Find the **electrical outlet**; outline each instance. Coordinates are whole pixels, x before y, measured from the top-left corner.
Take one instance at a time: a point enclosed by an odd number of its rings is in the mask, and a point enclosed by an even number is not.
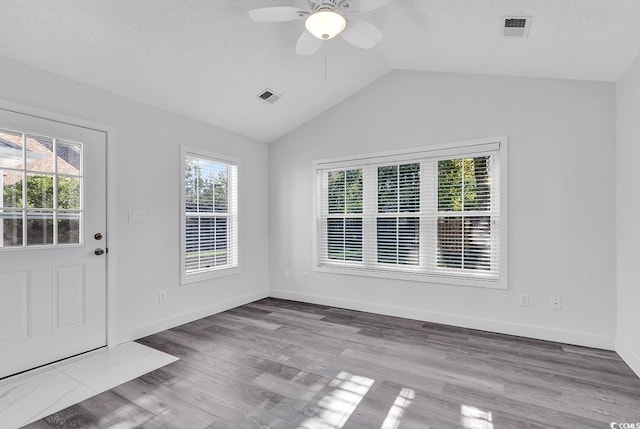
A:
[[[290,280],[290,274],[289,270],[284,270],[283,275],[284,280],[286,281]]]
[[[551,308],[554,310],[562,310],[562,299],[558,297],[552,297],[551,300]]]
[[[306,282],[308,279],[308,274],[307,272],[303,272],[302,275],[303,282],[304,281]]]
[[[529,306],[529,295],[527,294],[521,294],[520,297],[520,306],[527,307],[525,306]]]
[[[164,291],[158,293],[158,299],[159,303],[166,303],[167,299],[167,293]]]

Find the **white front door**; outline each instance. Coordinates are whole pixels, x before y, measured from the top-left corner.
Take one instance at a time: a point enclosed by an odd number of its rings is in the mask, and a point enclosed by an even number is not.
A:
[[[0,378],[106,345],[106,133],[0,109],[0,188],[2,192],[0,203]]]

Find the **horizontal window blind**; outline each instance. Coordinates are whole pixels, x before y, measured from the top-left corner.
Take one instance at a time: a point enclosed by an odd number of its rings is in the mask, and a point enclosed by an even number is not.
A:
[[[497,281],[500,273],[500,203],[499,144],[468,148],[465,153],[457,149],[448,152],[440,151],[418,152],[411,157],[404,155],[397,156],[394,162],[389,162],[389,157],[365,157],[359,166],[357,160],[342,160],[317,164],[316,172],[316,219],[318,266],[372,272],[401,273],[414,275]]]

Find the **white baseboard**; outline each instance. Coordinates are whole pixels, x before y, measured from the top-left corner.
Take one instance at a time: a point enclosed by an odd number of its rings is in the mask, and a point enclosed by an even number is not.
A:
[[[468,317],[453,314],[430,312],[416,309],[379,304],[283,290],[272,290],[256,292],[192,311],[186,312],[171,318],[136,327],[119,333],[115,345],[134,340],[168,329],[268,297],[278,298],[351,309],[355,310],[444,324],[461,327],[525,337],[616,351],[640,377],[640,358],[618,340],[614,342],[612,338],[571,331],[551,329],[543,327],[506,322],[488,319]]]
[[[544,340],[608,350],[614,350],[614,339],[607,337],[572,331],[551,329],[544,327],[506,322],[495,320],[462,316],[454,314],[430,312],[416,309],[378,304],[353,300],[348,300],[319,295],[272,289],[269,295],[272,297],[344,308],[393,316],[444,324],[461,327]]]
[[[615,350],[618,354],[627,364],[635,373],[640,378],[640,356],[633,351],[618,339],[615,339]]]
[[[169,329],[215,314],[237,307],[268,297],[269,293],[266,290],[238,297],[222,302],[192,311],[183,313],[168,319],[154,322],[127,330],[118,334],[117,337],[116,345],[131,341]]]

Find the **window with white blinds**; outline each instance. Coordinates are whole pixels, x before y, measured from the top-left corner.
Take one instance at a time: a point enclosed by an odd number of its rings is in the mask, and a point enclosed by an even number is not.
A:
[[[416,149],[409,152],[366,155],[357,158],[321,161],[315,162],[316,186],[316,256],[318,270],[385,277],[392,277],[499,288],[506,288],[506,183],[501,180],[506,170],[506,137]]]
[[[182,147],[183,174],[182,199],[183,204],[182,223],[182,282],[187,283],[221,275],[231,274],[238,266],[238,167],[236,162],[214,154],[207,154],[195,149]]]

